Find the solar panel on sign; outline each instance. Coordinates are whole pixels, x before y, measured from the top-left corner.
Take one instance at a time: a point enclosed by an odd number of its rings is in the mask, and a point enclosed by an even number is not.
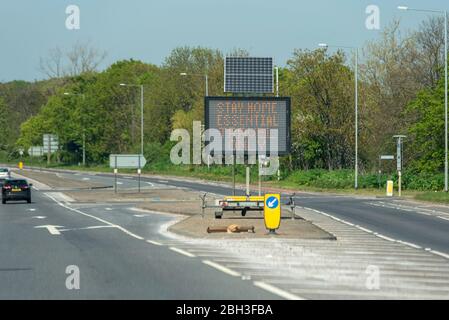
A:
[[[241,57],[226,57],[225,62],[225,87],[223,91],[233,93],[273,93],[273,58]]]

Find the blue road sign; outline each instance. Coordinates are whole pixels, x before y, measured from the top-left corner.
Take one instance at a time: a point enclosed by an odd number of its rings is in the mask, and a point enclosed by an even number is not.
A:
[[[277,208],[279,204],[279,202],[277,198],[273,196],[272,196],[267,199],[266,204],[268,208],[273,209]]]

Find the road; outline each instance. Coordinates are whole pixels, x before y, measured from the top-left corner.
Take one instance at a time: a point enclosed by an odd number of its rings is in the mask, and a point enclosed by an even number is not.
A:
[[[0,299],[279,299],[279,297],[238,278],[230,276],[211,267],[198,259],[193,259],[176,248],[157,245],[162,236],[157,232],[157,227],[173,218],[162,215],[148,215],[144,224],[133,216],[134,212],[130,212],[119,206],[114,207],[101,205],[74,209],[50,198],[52,194],[33,192],[33,204],[19,203],[12,203],[0,206]],[[74,264],[80,271],[80,290],[66,288],[66,268]],[[52,228],[38,227],[47,225],[56,226]]]
[[[449,209],[443,206],[426,205],[393,199],[306,193],[299,193],[295,199],[297,206],[306,209],[305,217],[333,233],[342,236],[340,242],[323,245],[319,242],[274,241],[238,243],[229,256],[219,248],[233,245],[226,241],[215,247],[206,246],[175,240],[160,232],[162,226],[174,222],[174,216],[136,213],[132,208],[132,203],[108,203],[107,199],[100,199],[100,203],[68,203],[57,197],[57,193],[42,190],[33,194],[33,203],[29,205],[20,203],[0,206],[0,299],[236,299],[355,298],[359,297],[380,298],[436,298],[447,297],[449,245],[446,235],[449,230]],[[230,185],[209,182],[144,176],[141,182],[147,187],[171,186],[218,194],[232,194]],[[114,176],[103,174],[58,172],[60,177],[109,185],[113,184]],[[364,285],[365,268],[376,264],[382,271],[382,291],[367,291]],[[299,266],[287,272],[267,270],[266,259],[272,248],[278,248],[281,265]],[[76,265],[80,271],[80,290],[67,290],[66,285],[66,267]],[[137,188],[137,176],[119,175],[119,189]],[[288,198],[284,193],[283,202]],[[308,249],[304,251],[305,242]],[[334,268],[336,262],[340,267]]]
[[[300,193],[295,198],[295,202],[298,206],[318,210],[362,227],[373,232],[379,233],[388,237],[417,245],[426,249],[444,253],[449,255],[449,207],[417,204],[395,199],[318,194],[308,193]],[[179,179],[167,179],[142,177],[142,183],[164,184],[204,192],[225,195],[231,195],[233,190],[229,185]],[[89,178],[103,183],[112,181],[109,175],[98,174]],[[129,187],[136,186],[135,177],[126,176],[125,182]],[[288,194],[282,194],[284,204],[288,199]],[[238,189],[237,194],[243,195],[245,191]],[[84,179],[85,175],[78,175],[78,179]]]

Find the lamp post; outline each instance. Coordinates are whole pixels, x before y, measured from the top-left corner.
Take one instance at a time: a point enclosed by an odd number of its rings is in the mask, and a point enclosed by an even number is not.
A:
[[[144,153],[144,118],[143,114],[144,110],[144,86],[142,85],[129,84],[121,83],[120,86],[139,87],[140,87],[141,91],[141,155],[145,154]]]
[[[425,12],[441,14],[444,16],[444,42],[445,50],[444,48],[445,62],[445,165],[444,172],[445,176],[444,187],[444,191],[448,193],[448,36],[447,23],[448,25],[447,10],[438,10],[420,9],[410,8],[406,6],[398,6],[398,10]]]
[[[82,143],[83,147],[82,160],[83,166],[86,166],[86,150],[85,131],[84,113],[84,109],[83,111],[82,118],[84,120],[80,121],[82,122],[83,129],[82,130]],[[72,95],[81,96],[83,101],[83,106],[84,108],[85,100],[85,94],[83,94],[64,92],[64,95],[68,96]]]
[[[208,75],[206,74],[191,74],[184,72],[180,73],[180,76],[193,76],[204,77],[205,81],[205,95],[206,97],[209,96],[208,83]]]
[[[355,102],[355,164],[354,171],[355,173],[354,188],[358,190],[358,48],[349,46],[330,46],[325,43],[319,43],[319,47],[325,48],[332,47],[338,48],[349,49],[354,50],[355,54],[355,66],[354,70],[355,86],[355,98],[354,96]]]

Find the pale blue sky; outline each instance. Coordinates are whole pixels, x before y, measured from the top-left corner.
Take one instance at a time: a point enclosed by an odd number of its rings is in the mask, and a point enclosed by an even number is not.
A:
[[[117,60],[133,58],[160,65],[173,48],[184,45],[217,48],[226,53],[235,48],[246,48],[253,56],[273,56],[277,64],[285,65],[294,48],[315,48],[317,43],[324,42],[342,45],[361,46],[368,40],[379,37],[379,31],[365,29],[365,8],[372,3],[380,7],[381,29],[395,17],[401,17],[403,29],[414,28],[427,16],[421,13],[400,11],[396,9],[397,5],[405,4],[411,7],[442,9],[449,10],[449,1],[445,0],[273,0],[74,0],[0,0],[0,81],[40,79],[44,77],[38,70],[39,57],[44,56],[54,47],[69,48],[76,42],[90,40],[94,46],[109,52],[103,68]],[[81,30],[66,30],[65,23],[66,17],[65,10],[69,4],[79,5],[81,12]]]

